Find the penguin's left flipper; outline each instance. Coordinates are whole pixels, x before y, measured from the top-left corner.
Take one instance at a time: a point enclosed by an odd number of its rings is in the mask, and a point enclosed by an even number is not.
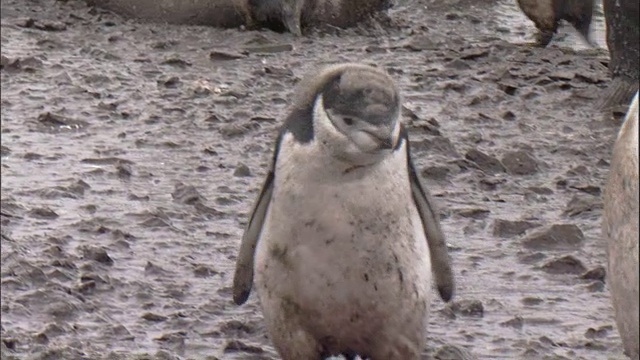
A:
[[[403,137],[407,142],[406,146],[409,177],[413,199],[422,220],[424,230],[430,252],[432,272],[434,276],[436,285],[441,298],[448,303],[453,297],[455,289],[455,282],[452,269],[445,238],[440,225],[439,216],[436,209],[431,195],[421,182],[412,160],[410,152],[410,145],[406,134],[406,130],[403,129]]]
[[[255,252],[265,218],[273,192],[274,174],[274,166],[272,166],[268,173],[257,201],[253,209],[248,223],[242,238],[239,253],[237,257],[236,266],[233,282],[233,300],[238,305],[245,303],[250,294],[253,283],[254,269],[254,262]]]

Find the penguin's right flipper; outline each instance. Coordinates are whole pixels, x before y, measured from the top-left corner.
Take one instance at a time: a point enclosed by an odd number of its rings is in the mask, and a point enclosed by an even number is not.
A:
[[[427,188],[423,186],[421,182],[412,160],[410,150],[410,145],[407,132],[403,125],[401,129],[401,136],[406,142],[407,161],[409,180],[413,199],[422,221],[431,257],[431,263],[432,271],[438,291],[442,300],[449,302],[453,298],[455,290],[455,281],[452,268],[445,237],[440,225],[439,216],[432,198]]]
[[[268,173],[257,201],[253,209],[248,223],[242,238],[239,252],[237,257],[236,268],[233,281],[233,300],[238,305],[243,304],[249,297],[253,283],[254,271],[254,261],[256,248],[271,199],[273,191],[274,179],[274,170],[272,166]]]

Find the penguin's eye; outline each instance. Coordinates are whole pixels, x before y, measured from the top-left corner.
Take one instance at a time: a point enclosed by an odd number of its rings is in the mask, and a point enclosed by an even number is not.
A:
[[[344,123],[348,126],[354,125],[353,124],[354,120],[353,119],[349,117],[344,117],[346,118],[343,118]]]

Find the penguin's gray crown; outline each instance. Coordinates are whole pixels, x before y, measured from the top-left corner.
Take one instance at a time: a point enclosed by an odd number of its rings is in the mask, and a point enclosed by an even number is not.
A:
[[[387,75],[373,70],[359,68],[355,69],[348,69],[337,76],[325,87],[321,93],[325,110],[329,116],[340,116],[347,126],[357,119],[365,121],[375,126],[386,125],[391,125],[397,120],[400,104],[398,91]]]

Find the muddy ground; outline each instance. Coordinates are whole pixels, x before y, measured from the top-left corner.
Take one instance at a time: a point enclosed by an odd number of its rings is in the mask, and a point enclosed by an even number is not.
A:
[[[255,294],[245,306],[233,306],[230,288],[235,257],[245,222],[270,158],[276,128],[284,115],[294,85],[306,71],[328,62],[359,61],[384,66],[400,84],[405,96],[404,120],[409,124],[417,165],[439,204],[458,280],[456,304],[448,307],[434,296],[425,359],[445,359],[449,347],[465,348],[474,359],[618,359],[622,354],[604,279],[605,249],[600,235],[601,191],[618,122],[598,114],[594,108],[609,80],[606,49],[589,49],[568,26],[546,50],[527,46],[535,29],[510,1],[404,1],[386,17],[351,30],[321,29],[301,38],[265,31],[142,24],[89,8],[76,1],[2,0],[2,101],[2,272],[2,359],[277,359],[267,338]],[[602,14],[597,10],[596,39],[604,46]]]

